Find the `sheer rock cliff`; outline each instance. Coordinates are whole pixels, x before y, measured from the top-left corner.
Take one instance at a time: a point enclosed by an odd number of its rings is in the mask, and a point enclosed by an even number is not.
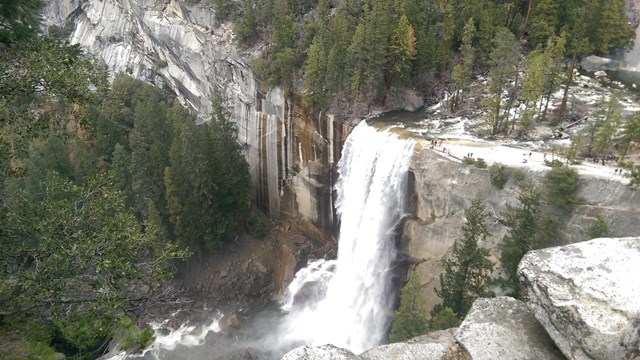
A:
[[[328,232],[333,226],[332,182],[333,166],[340,154],[342,141],[346,138],[347,129],[334,121],[332,116],[314,114],[300,99],[286,97],[281,88],[263,86],[255,76],[248,62],[256,54],[238,51],[231,23],[217,24],[212,6],[199,3],[191,5],[175,0],[46,0],[43,14],[46,24],[63,27],[67,24],[73,25],[70,40],[104,63],[110,74],[125,73],[160,87],[170,89],[184,105],[196,114],[199,122],[207,121],[212,110],[211,95],[215,87],[221,90],[232,119],[239,127],[239,141],[244,147],[252,176],[255,202],[261,209],[274,218],[284,215]]]

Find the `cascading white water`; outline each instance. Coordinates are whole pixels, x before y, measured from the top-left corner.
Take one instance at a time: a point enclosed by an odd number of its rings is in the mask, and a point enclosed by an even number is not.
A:
[[[345,143],[342,157],[338,165],[339,180],[336,186],[337,194],[337,211],[341,220],[337,260],[313,262],[297,274],[290,287],[283,309],[290,309],[284,334],[288,341],[300,341],[314,346],[329,343],[358,353],[382,343],[392,315],[393,295],[391,291],[391,268],[396,257],[394,237],[396,228],[404,214],[409,160],[413,151],[414,141],[401,139],[390,131],[379,131],[362,121],[352,132]],[[322,294],[321,298],[308,300],[302,310],[293,306],[295,293],[308,283],[314,283],[322,289],[315,292]]]

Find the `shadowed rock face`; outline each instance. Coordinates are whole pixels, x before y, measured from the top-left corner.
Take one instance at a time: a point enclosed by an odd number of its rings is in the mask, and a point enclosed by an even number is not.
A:
[[[634,359],[640,356],[640,282],[637,277],[640,272],[640,238],[635,238],[603,238],[566,246],[532,251],[525,255],[519,266],[518,272],[521,279],[528,306],[568,359]]]
[[[562,355],[554,348],[554,344],[538,321],[534,317],[523,302],[509,297],[499,297],[488,299],[477,299],[455,334],[456,339],[468,352],[473,360],[511,359],[529,360],[546,359],[563,359]]]
[[[347,137],[348,129],[334,123],[332,116],[316,115],[299,99],[286,97],[281,88],[266,88],[256,79],[247,61],[256,55],[248,52],[241,54],[236,48],[235,37],[230,23],[217,24],[212,6],[198,3],[191,5],[175,0],[46,0],[43,12],[46,24],[62,26],[69,21],[76,24],[69,41],[83,47],[85,51],[103,61],[111,75],[125,73],[160,87],[171,89],[182,103],[196,114],[199,122],[209,121],[212,109],[211,98],[214,88],[220,89],[232,119],[239,127],[238,140],[243,146],[252,177],[255,203],[271,217],[284,215],[305,221],[322,230],[333,228],[332,170],[340,155],[342,141]]]

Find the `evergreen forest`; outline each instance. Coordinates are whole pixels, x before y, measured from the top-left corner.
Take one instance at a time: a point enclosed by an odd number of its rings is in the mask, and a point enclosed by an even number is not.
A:
[[[360,103],[370,106],[382,106],[395,89],[410,88],[439,99],[445,90],[454,96],[451,106],[454,112],[465,102],[464,94],[474,75],[491,71],[491,92],[497,94],[504,89],[506,80],[520,77],[517,70],[526,67],[538,72],[528,79],[520,79],[520,89],[529,100],[554,91],[561,85],[561,75],[567,74],[569,83],[578,59],[585,54],[608,55],[612,50],[629,46],[635,34],[625,13],[625,0],[439,0],[431,1],[409,0],[348,0],[338,1],[246,0],[241,2],[230,0],[200,0],[214,6],[219,21],[233,21],[240,45],[248,47],[263,43],[267,44],[264,56],[256,60],[254,67],[257,73],[272,84],[306,94],[310,102],[319,109],[327,107],[335,111],[345,110],[349,104]],[[487,107],[495,109],[495,132],[503,132],[507,127],[498,120],[500,109],[489,99]],[[511,102],[519,95],[515,89],[510,96]],[[299,85],[298,79],[304,79],[304,88]],[[544,84],[530,84],[534,79]]]
[[[137,351],[153,340],[151,330],[137,328],[138,317],[172,299],[161,286],[174,273],[177,264],[202,251],[226,249],[243,232],[252,231],[250,174],[222,95],[213,92],[211,121],[198,125],[194,114],[180,105],[174,94],[118,73],[111,81],[101,63],[67,40],[67,29],[42,29],[40,14],[41,0],[0,0],[0,273],[0,359],[51,359],[59,352],[71,359],[94,359],[103,353],[111,340],[118,337],[123,350]],[[568,91],[578,61],[586,54],[606,55],[630,44],[635,34],[626,15],[625,0],[300,0],[185,0],[213,5],[218,22],[232,21],[240,48],[264,48],[252,65],[257,75],[271,85],[280,85],[289,93],[301,94],[315,110],[329,110],[343,116],[357,108],[383,107],[401,90],[412,90],[434,102],[449,96],[448,108],[453,114],[477,105],[486,109],[492,135],[518,133],[536,121],[558,124],[566,119]],[[477,296],[489,296],[487,275],[494,265],[477,246],[486,236],[484,207],[477,201],[466,213],[468,223],[454,257],[444,262],[443,287],[438,294],[443,301],[430,318],[413,316],[416,311],[424,314],[418,279],[412,273],[391,338],[399,340],[424,331],[457,325]],[[579,199],[557,198],[573,193],[562,189],[542,194],[522,183],[522,204],[505,215],[512,229],[503,240],[504,264],[516,267],[524,249],[536,247],[539,239],[528,239],[531,228],[543,230],[544,217],[538,216],[541,198],[561,216],[570,212]],[[612,146],[611,128],[618,124],[615,99],[603,104],[601,116],[594,118],[587,134],[590,154],[602,153]],[[627,122],[621,146],[640,143],[640,114]],[[483,100],[469,98],[469,86],[479,76],[489,77]],[[516,124],[505,108],[520,98],[528,109]],[[552,114],[546,111],[552,93],[564,91],[562,105]],[[511,268],[501,284],[518,296]],[[600,234],[607,231],[605,222],[589,231]],[[640,185],[640,170],[635,170],[633,184]],[[555,174],[564,182],[571,174]]]
[[[137,328],[138,317],[175,299],[163,286],[180,260],[205,249],[222,249],[247,229],[251,203],[249,169],[236,138],[237,130],[226,112],[224,102],[218,93],[212,96],[214,111],[210,122],[197,126],[195,116],[181,106],[172,94],[124,75],[117,75],[110,84],[104,69],[78,46],[69,44],[59,29],[38,30],[40,0],[17,2],[2,0],[0,4],[0,240],[2,247],[0,263],[0,357],[6,359],[52,359],[57,351],[72,359],[92,359],[101,355],[114,337],[120,338],[120,348],[132,351],[146,347],[153,335],[151,329]]]

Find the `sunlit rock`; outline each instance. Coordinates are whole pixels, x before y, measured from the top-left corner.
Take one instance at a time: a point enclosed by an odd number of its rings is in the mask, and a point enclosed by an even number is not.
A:
[[[582,60],[580,64],[583,70],[591,72],[607,69],[615,68],[620,67],[618,63],[610,59],[596,56],[595,55],[591,55],[586,57]]]
[[[517,359],[522,360],[535,360],[544,359],[548,360],[563,359],[562,355],[554,348],[554,344],[538,321],[534,317],[523,302],[509,297],[499,297],[488,299],[480,299],[476,300],[455,335],[456,340],[467,350],[473,360]]]
[[[360,358],[348,350],[340,348],[330,344],[316,347],[306,346],[296,348],[285,354],[282,358],[282,360],[359,360]]]
[[[566,246],[531,251],[523,258],[518,269],[528,306],[568,359],[636,359],[640,354],[640,282],[638,278],[640,271],[640,238],[603,238]]]
[[[447,355],[455,344],[455,340],[454,336],[456,328],[445,330],[437,331],[411,339],[405,342],[378,346],[361,354],[360,358],[364,360],[434,360],[449,359]]]

